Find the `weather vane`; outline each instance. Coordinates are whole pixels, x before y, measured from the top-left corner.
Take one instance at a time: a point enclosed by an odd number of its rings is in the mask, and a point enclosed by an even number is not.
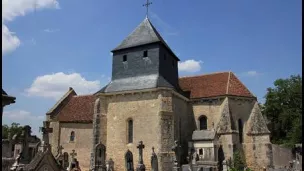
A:
[[[146,18],[148,18],[148,11],[149,5],[151,5],[153,3],[148,1],[150,0],[147,0],[146,4],[144,4],[142,5],[146,7]]]

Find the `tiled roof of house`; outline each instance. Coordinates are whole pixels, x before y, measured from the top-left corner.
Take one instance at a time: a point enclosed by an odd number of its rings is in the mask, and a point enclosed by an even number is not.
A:
[[[215,73],[203,75],[179,78],[179,84],[181,88],[185,91],[190,91],[190,98],[204,98],[220,96],[226,95],[230,95],[246,97],[255,97],[238,78],[231,72],[218,72],[220,73]]]
[[[92,122],[93,119],[94,107],[95,96],[93,95],[80,95],[76,96],[73,96],[65,106],[59,111],[58,116],[58,120],[61,122]]]

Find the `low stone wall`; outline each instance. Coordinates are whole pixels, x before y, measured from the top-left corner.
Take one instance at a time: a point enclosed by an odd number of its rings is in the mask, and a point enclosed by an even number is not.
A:
[[[288,169],[289,163],[290,161],[294,160],[293,154],[292,153],[292,149],[290,148],[285,148],[278,145],[272,144],[273,161],[273,164],[275,168],[284,168],[286,166]]]
[[[0,170],[5,171],[10,171],[11,166],[12,166],[15,161],[15,159],[13,158],[2,158],[2,169]]]

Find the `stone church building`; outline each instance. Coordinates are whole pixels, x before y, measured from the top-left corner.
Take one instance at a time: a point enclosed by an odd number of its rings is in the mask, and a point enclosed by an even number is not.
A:
[[[112,77],[110,82],[97,93],[89,95],[78,95],[71,87],[64,95],[46,114],[46,120],[54,132],[47,134],[52,149],[52,153],[56,154],[58,146],[62,146],[67,153],[75,149],[80,166],[82,170],[88,170],[96,165],[103,165],[111,158],[114,162],[114,170],[119,171],[126,170],[127,165],[132,165],[135,170],[139,159],[137,145],[142,140],[145,146],[143,150],[143,159],[147,170],[151,170],[151,155],[153,146],[157,157],[159,171],[172,171],[173,158],[174,154],[172,147],[177,139],[181,147],[178,156],[178,162],[186,165],[189,149],[194,145],[193,140],[200,140],[195,136],[200,135],[203,140],[208,132],[212,132],[211,140],[207,146],[203,142],[199,145],[193,147],[199,155],[204,156],[202,149],[208,146],[212,147],[213,161],[221,162],[233,157],[233,151],[238,150],[243,151],[247,165],[252,168],[268,167],[272,165],[271,144],[269,138],[270,133],[267,127],[258,105],[257,99],[236,76],[233,72],[222,72],[186,77],[178,77],[178,58],[159,34],[147,17],[112,51]]]

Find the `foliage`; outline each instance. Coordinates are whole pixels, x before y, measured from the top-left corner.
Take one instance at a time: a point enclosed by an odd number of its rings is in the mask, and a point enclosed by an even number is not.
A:
[[[229,166],[229,171],[243,171],[246,165],[245,158],[242,152],[238,150],[237,151],[233,153],[233,160],[229,159],[227,162],[228,168]],[[252,171],[248,168],[246,168],[246,171]]]
[[[2,126],[2,139],[6,139],[8,138],[8,134],[10,133],[12,138],[15,134],[21,134],[23,127],[18,123],[13,122],[11,125],[12,126],[5,125],[7,124],[3,125]]]
[[[272,143],[279,144],[283,144],[286,146],[292,146],[297,143],[302,143],[302,78],[300,75],[294,76],[293,74],[290,78],[284,79],[277,79],[274,83],[274,88],[268,88],[265,96],[266,100],[264,105],[262,106],[261,110],[263,114],[267,119],[270,122],[268,126],[271,132],[271,139]]]

